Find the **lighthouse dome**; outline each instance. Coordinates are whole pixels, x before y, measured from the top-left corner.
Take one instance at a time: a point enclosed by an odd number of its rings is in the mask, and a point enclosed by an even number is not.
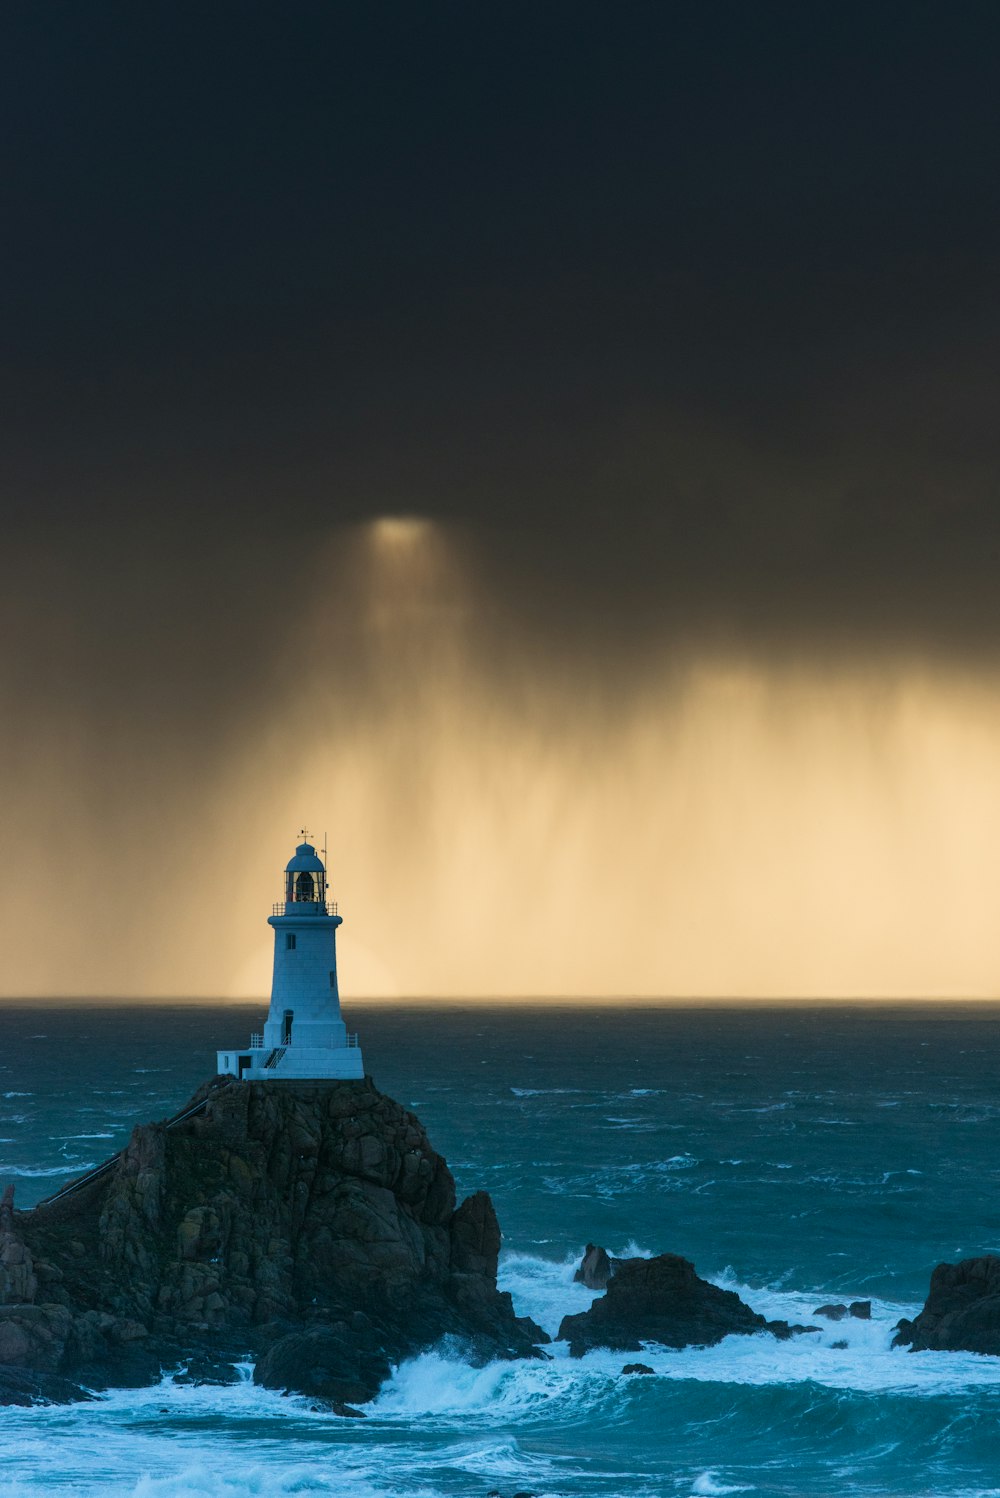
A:
[[[315,847],[307,842],[303,842],[296,847],[295,855],[285,866],[285,873],[298,873],[302,872],[319,873],[325,872],[325,866],[316,853]]]

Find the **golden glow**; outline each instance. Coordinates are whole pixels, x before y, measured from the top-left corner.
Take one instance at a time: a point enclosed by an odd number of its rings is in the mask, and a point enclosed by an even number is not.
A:
[[[302,814],[329,831],[332,889],[343,913],[343,994],[461,995],[994,996],[1000,991],[1000,681],[987,669],[972,676],[898,659],[793,666],[724,650],[664,648],[629,680],[545,654],[507,600],[485,595],[472,549],[446,526],[388,519],[337,539],[316,563],[314,618],[295,618],[223,754],[206,761],[200,734],[189,749],[134,755],[113,790],[126,810],[111,832],[89,792],[106,746],[94,732],[18,734],[17,784],[7,786],[3,991],[16,993],[265,994],[270,978],[268,916]],[[414,565],[400,570],[371,539],[402,523]],[[64,872],[57,911],[49,897],[53,864]],[[329,650],[302,651],[300,639],[329,641]]]
[[[422,517],[407,515],[381,517],[373,522],[371,528],[375,543],[379,548],[390,551],[403,551],[414,547],[427,537],[433,528],[432,522]]]

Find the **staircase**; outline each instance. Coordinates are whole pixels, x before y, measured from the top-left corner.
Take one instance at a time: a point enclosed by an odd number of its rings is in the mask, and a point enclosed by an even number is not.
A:
[[[285,1046],[273,1048],[264,1064],[264,1069],[269,1070],[276,1068],[287,1051]]]

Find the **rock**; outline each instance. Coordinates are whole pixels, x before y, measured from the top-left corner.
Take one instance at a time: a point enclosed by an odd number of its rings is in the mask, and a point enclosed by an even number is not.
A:
[[[486,1192],[480,1191],[465,1200],[453,1214],[450,1225],[452,1274],[467,1274],[496,1278],[501,1239],[499,1226],[490,1197]]]
[[[649,1259],[620,1260],[604,1294],[585,1312],[564,1317],[558,1332],[559,1340],[569,1340],[571,1356],[578,1357],[595,1346],[635,1352],[647,1341],[677,1348],[692,1345],[712,1345],[731,1333],[752,1333],[769,1329],[764,1317],[754,1312],[734,1292],[723,1290],[698,1277],[691,1262],[677,1255],[665,1254]]]
[[[159,1381],[162,1369],[161,1352],[151,1341],[145,1328],[133,1320],[91,1310],[72,1317],[70,1330],[59,1371],[72,1371],[72,1376],[89,1388],[101,1390],[113,1387],[140,1387]]]
[[[649,1365],[641,1362],[635,1362],[624,1365],[621,1371],[623,1376],[644,1375],[654,1375],[654,1370]]]
[[[614,1262],[603,1247],[588,1243],[582,1260],[574,1275],[574,1283],[581,1283],[587,1288],[593,1290],[605,1290],[614,1271]]]
[[[841,1350],[847,1349],[849,1345],[847,1341],[841,1339],[830,1344],[832,1349]]]
[[[173,1375],[172,1381],[177,1385],[198,1387],[205,1386],[230,1386],[240,1383],[240,1375],[232,1363],[204,1355],[191,1357],[185,1366]]]
[[[66,1404],[93,1400],[95,1396],[80,1386],[57,1375],[0,1365],[0,1407],[15,1406],[29,1406],[45,1404]]]
[[[765,1328],[770,1333],[778,1340],[787,1340],[794,1336],[818,1332],[820,1328],[812,1325],[790,1324],[784,1320],[774,1320],[766,1323]]]
[[[871,1300],[853,1302],[848,1305],[841,1303],[833,1303],[821,1306],[813,1311],[813,1316],[821,1316],[826,1320],[839,1321],[847,1317],[858,1319],[871,1319]]]
[[[174,1377],[198,1382],[231,1378],[231,1362],[254,1355],[257,1381],[347,1406],[371,1398],[392,1363],[450,1336],[478,1360],[541,1355],[536,1345],[549,1339],[495,1287],[500,1231],[489,1196],[479,1191],[456,1208],[454,1178],[414,1116],[366,1081],[329,1083],[247,1082],[200,1090],[205,1110],[177,1126],[140,1125],[110,1169],[61,1200],[18,1213],[8,1197],[0,1205],[0,1361],[98,1388],[137,1385],[159,1379],[161,1367],[187,1366]]]
[[[25,1305],[0,1306],[0,1363],[40,1373],[54,1373],[60,1370],[72,1326],[72,1318],[67,1308],[57,1305]]]
[[[894,1329],[895,1334],[891,1343],[892,1348],[907,1346],[911,1343],[914,1323],[909,1318],[901,1318]]]
[[[30,1304],[34,1301],[38,1287],[33,1258],[15,1227],[14,1214],[14,1185],[7,1185],[0,1200],[0,1306],[7,1304]]]
[[[372,1399],[391,1371],[390,1359],[379,1347],[377,1338],[360,1340],[344,1322],[328,1327],[319,1327],[287,1335],[270,1348],[254,1369],[254,1382],[265,1387],[299,1393],[344,1405],[362,1403]]]
[[[1000,1356],[1000,1256],[989,1255],[952,1264],[941,1264],[933,1271],[928,1297],[922,1310],[913,1321],[904,1319],[897,1326],[893,1346],[908,1346],[913,1350],[967,1351]]]

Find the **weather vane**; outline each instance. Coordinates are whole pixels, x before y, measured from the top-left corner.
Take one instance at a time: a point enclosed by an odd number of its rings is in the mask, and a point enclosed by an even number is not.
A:
[[[304,826],[299,829],[299,835],[303,841],[309,841],[309,832]]]

